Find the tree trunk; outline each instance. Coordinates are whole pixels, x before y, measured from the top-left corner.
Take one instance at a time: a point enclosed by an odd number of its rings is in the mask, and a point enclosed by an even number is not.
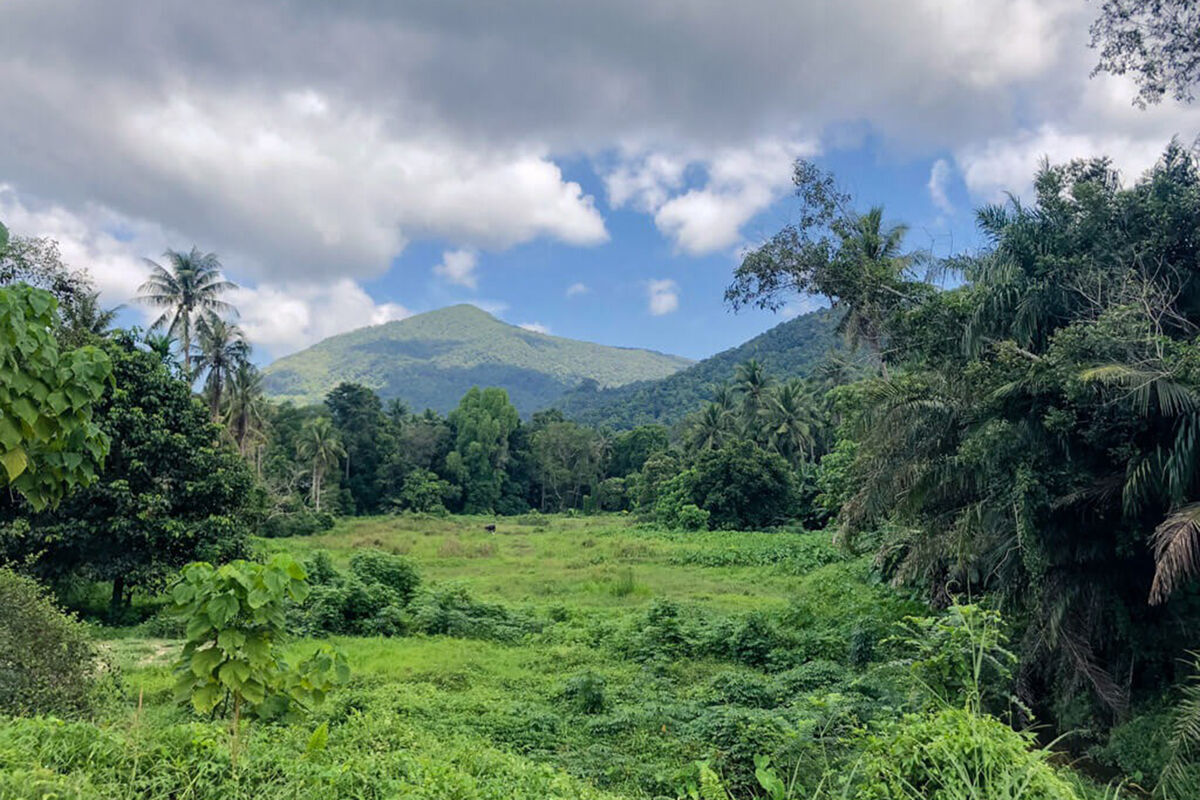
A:
[[[119,575],[114,578],[109,610],[111,618],[116,619],[118,613],[121,607],[125,592],[125,579],[123,575]]]

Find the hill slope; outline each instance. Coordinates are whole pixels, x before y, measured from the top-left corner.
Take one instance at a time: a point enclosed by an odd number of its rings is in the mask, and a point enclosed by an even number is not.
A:
[[[562,410],[566,416],[579,422],[621,430],[648,423],[674,424],[702,406],[709,398],[711,385],[732,379],[737,365],[751,358],[758,359],[775,378],[803,377],[808,374],[833,351],[843,347],[841,338],[836,329],[841,313],[823,309],[789,320],[738,346],[722,352],[662,379],[597,390],[593,387],[582,386],[564,395],[554,406]]]
[[[329,338],[307,349],[274,362],[264,370],[264,386],[269,397],[301,403],[317,403],[340,381],[358,382],[377,390],[383,399],[400,398],[413,410],[432,408],[443,413],[455,407],[463,394],[473,386],[498,386],[507,389],[514,405],[524,414],[547,406],[584,381],[593,381],[601,387],[615,387],[632,382],[663,378],[693,363],[689,359],[645,350],[618,348],[536,333],[501,321],[473,305],[457,305],[381,325],[364,328]]]

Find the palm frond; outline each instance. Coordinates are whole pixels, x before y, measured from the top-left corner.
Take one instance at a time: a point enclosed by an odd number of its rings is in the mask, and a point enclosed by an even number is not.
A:
[[[1155,562],[1155,572],[1148,601],[1155,606],[1165,602],[1171,594],[1200,572],[1200,502],[1194,502],[1173,511],[1157,526],[1150,538]]]

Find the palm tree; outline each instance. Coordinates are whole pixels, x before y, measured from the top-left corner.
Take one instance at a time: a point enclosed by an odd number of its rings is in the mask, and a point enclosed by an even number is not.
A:
[[[814,407],[813,399],[801,380],[792,380],[779,386],[770,393],[764,415],[767,425],[767,444],[795,466],[810,456],[816,446],[816,431],[819,424],[819,416]]]
[[[62,322],[67,341],[71,343],[82,343],[104,337],[110,330],[122,305],[107,309],[102,308],[99,303],[100,293],[95,291],[84,291],[75,297],[72,302],[64,303],[62,307]]]
[[[199,326],[199,352],[195,360],[196,375],[207,373],[205,389],[209,396],[210,410],[214,420],[219,416],[224,387],[232,382],[240,367],[246,363],[250,348],[239,326],[218,318],[208,320],[203,318]]]
[[[163,254],[168,263],[165,267],[149,259],[145,260],[152,270],[150,277],[139,287],[138,300],[153,306],[165,309],[161,316],[152,324],[151,330],[165,328],[172,335],[177,337],[181,344],[183,369],[185,381],[192,378],[191,357],[194,331],[202,320],[212,320],[221,312],[234,312],[233,307],[220,299],[221,294],[238,287],[223,278],[220,271],[221,266],[216,253],[202,253],[194,247],[187,253],[168,250]]]
[[[768,394],[772,381],[762,364],[755,359],[751,359],[737,366],[735,374],[735,385],[741,397],[741,421],[745,435],[753,441],[760,442],[761,415],[766,407]]]
[[[731,412],[714,402],[710,402],[695,416],[686,432],[686,444],[691,453],[700,453],[719,449],[727,440],[731,432]]]
[[[177,343],[175,339],[169,334],[156,334],[148,331],[143,337],[142,341],[149,351],[157,356],[163,365],[173,374],[180,372],[181,366],[174,353]]]
[[[339,440],[328,417],[318,417],[307,422],[304,426],[298,448],[300,458],[310,461],[312,468],[312,479],[311,490],[315,511],[320,512],[321,488],[324,476],[331,467],[336,468],[338,458],[345,457],[346,452]]]
[[[904,289],[906,272],[918,261],[918,254],[904,252],[903,245],[908,229],[904,224],[884,228],[882,207],[874,206],[867,213],[853,217],[845,231],[840,234],[841,244],[838,261],[844,272],[842,279],[845,284],[839,298],[849,309],[840,326],[851,344],[865,343],[881,359],[881,367],[886,378],[887,369],[882,357],[884,342],[884,327],[888,316],[900,303],[909,299]]]
[[[243,361],[238,367],[228,384],[225,418],[226,424],[241,454],[245,457],[250,445],[261,441],[266,419],[266,403],[262,389],[262,376],[251,363]],[[256,472],[259,467],[256,448]]]

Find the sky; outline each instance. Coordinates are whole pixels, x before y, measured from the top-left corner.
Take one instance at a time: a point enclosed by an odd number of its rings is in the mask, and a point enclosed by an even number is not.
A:
[[[230,297],[261,362],[299,350],[329,335],[467,301],[513,323],[563,336],[702,358],[745,340],[820,302],[799,296],[778,314],[729,311],[721,298],[742,253],[789,222],[794,212],[790,165],[805,157],[832,171],[861,208],[883,204],[888,220],[910,225],[909,244],[942,255],[978,248],[972,211],[981,204],[1027,194],[1038,161],[1106,155],[1130,178],[1149,167],[1174,135],[1190,145],[1200,133],[1200,105],[1132,106],[1135,89],[1125,77],[1088,76],[1095,61],[1086,30],[1098,3],[1085,0],[588,0],[263,2],[171,0],[6,0],[0,7],[0,219],[16,234],[54,237],[69,265],[88,270],[108,305],[125,304],[123,322],[144,325],[151,312],[132,301],[148,267],[165,249],[214,251],[239,289]]]

